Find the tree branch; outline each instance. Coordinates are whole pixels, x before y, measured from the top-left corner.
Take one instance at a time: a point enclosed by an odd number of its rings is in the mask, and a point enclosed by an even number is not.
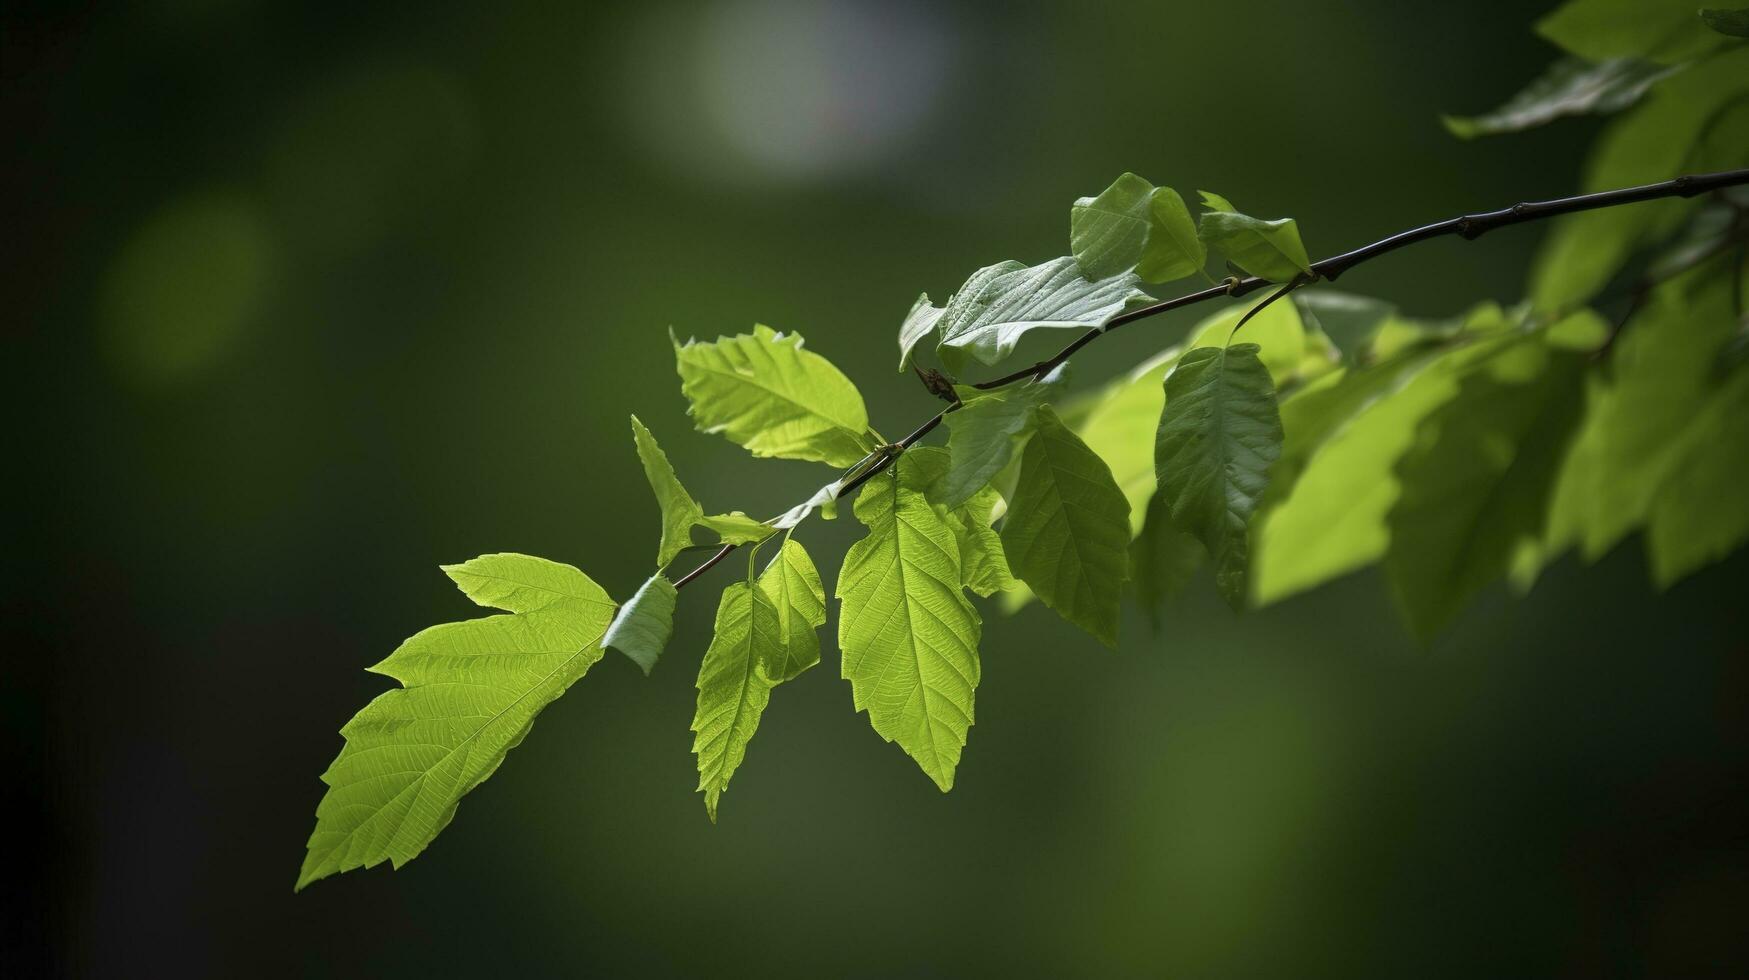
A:
[[[1697,175],[1687,175],[1658,183],[1537,202],[1523,202],[1499,210],[1467,214],[1400,232],[1372,243],[1313,263],[1310,275],[1294,281],[1276,295],[1278,299],[1296,285],[1336,279],[1357,265],[1413,244],[1453,234],[1470,241],[1498,228],[1541,220],[1561,215],[1672,197],[1691,197],[1726,187],[1749,184],[1749,168]],[[1243,296],[1273,282],[1253,275],[1121,313],[1099,327],[1092,328],[1052,356],[1027,368],[972,386],[980,390],[991,390],[1031,378],[1043,377],[1095,339],[1126,324],[1218,298]],[[937,427],[947,414],[961,407],[957,403],[942,410],[895,444],[895,449],[839,488],[838,495],[841,499],[892,464],[900,454]],[[738,546],[726,545],[674,583],[678,590],[720,562]]]

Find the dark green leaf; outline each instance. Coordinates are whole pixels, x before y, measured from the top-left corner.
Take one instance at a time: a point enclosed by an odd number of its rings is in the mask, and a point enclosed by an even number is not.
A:
[[[1038,428],[1023,453],[1018,483],[1000,534],[1011,570],[1052,609],[1112,647],[1116,646],[1120,599],[1128,575],[1129,505],[1103,460],[1070,431],[1048,404],[1038,407]]]
[[[1170,506],[1163,495],[1157,495],[1147,504],[1145,522],[1139,535],[1131,544],[1132,577],[1135,584],[1139,603],[1155,629],[1160,627],[1161,606],[1166,600],[1176,596],[1192,579],[1206,557],[1206,549],[1196,537],[1178,528],[1172,520]]]
[[[1749,38],[1749,9],[1702,9],[1699,13],[1702,20],[1717,33],[1740,38]]]
[[[987,484],[1009,461],[1030,436],[1036,423],[1036,409],[1056,388],[1055,382],[1047,380],[1014,385],[988,392],[961,388],[962,406],[944,417],[949,429],[950,464],[939,485],[936,499],[950,507],[958,507]]]
[[[1615,113],[1637,102],[1653,84],[1670,74],[1675,69],[1632,58],[1614,58],[1595,64],[1570,55],[1553,62],[1545,73],[1494,111],[1474,117],[1444,116],[1442,120],[1448,130],[1462,139],[1527,130],[1567,116]]]
[[[1157,435],[1155,452],[1158,486],[1170,505],[1174,524],[1200,539],[1212,557],[1218,591],[1235,609],[1243,607],[1249,558],[1249,524],[1267,482],[1269,468],[1279,455],[1283,436],[1273,383],[1255,344],[1236,344],[1226,348],[1204,347],[1185,353],[1165,383],[1166,402]]]

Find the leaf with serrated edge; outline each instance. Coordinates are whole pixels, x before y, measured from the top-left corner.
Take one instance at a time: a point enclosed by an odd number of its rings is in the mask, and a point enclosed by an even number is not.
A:
[[[800,335],[785,335],[759,324],[753,333],[721,338],[713,343],[675,342],[677,367],[697,428],[708,433],[720,433],[757,456],[803,459],[846,468],[874,448],[863,399],[854,385],[824,357],[804,349]]]
[[[1157,480],[1170,505],[1174,524],[1201,540],[1211,556],[1218,590],[1233,608],[1243,608],[1250,551],[1249,523],[1268,481],[1268,470],[1279,455],[1283,436],[1274,386],[1254,344],[1237,344],[1224,348],[1201,347],[1184,354],[1166,381],[1166,403],[1156,440]]]
[[[1065,256],[1030,268],[1013,261],[982,269],[951,299],[936,323],[941,337],[936,354],[951,371],[961,371],[968,356],[986,365],[996,364],[1009,355],[1024,335],[1040,329],[1080,329],[1101,326],[1132,302],[1151,299],[1138,288],[1139,278],[1127,272],[1096,281],[1084,278],[1074,256]]]
[[[716,823],[719,797],[741,763],[770,697],[772,667],[784,661],[784,635],[777,610],[763,589],[754,581],[740,581],[730,584],[723,593],[716,619],[713,639],[701,663],[697,684],[697,708],[691,728],[696,734],[693,747],[700,775],[698,790],[704,793],[708,817]]]
[[[691,544],[691,529],[702,517],[702,506],[689,494],[678,479],[670,462],[650,431],[634,414],[631,420],[637,452],[647,479],[658,501],[662,516],[662,529],[657,566],[666,566],[682,550]]]
[[[614,613],[614,603],[591,579],[571,566],[520,555],[497,553],[444,569],[470,599],[511,613],[432,627],[414,635],[371,671],[397,679],[404,686],[380,694],[341,730],[347,744],[322,777],[329,788],[317,810],[317,821],[297,883],[299,889],[327,875],[390,861],[397,868],[416,857],[451,820],[460,798],[492,774],[528,731],[540,710],[560,695],[602,657],[600,641]]]
[[[1018,446],[1024,444],[1035,425],[1036,409],[1052,392],[1054,384],[1036,381],[983,393],[960,387],[961,407],[945,416],[949,432],[950,465],[939,486],[939,501],[956,508],[987,484],[1012,458]]]
[[[816,630],[826,623],[825,591],[819,574],[807,552],[800,543],[786,535],[779,550],[758,579],[759,586],[771,600],[777,612],[782,640],[782,656],[772,662],[766,672],[768,679],[775,682],[792,679],[819,662],[820,652]]]
[[[1129,572],[1130,511],[1128,503],[1103,460],[1065,426],[1050,405],[1038,408],[1038,428],[1023,454],[1019,480],[1000,534],[1011,570],[1049,607],[1112,647],[1116,647],[1120,600]]]
[[[677,589],[667,578],[658,573],[646,581],[622,607],[602,640],[603,648],[618,650],[649,675],[672,635],[673,619],[677,601]]]
[[[943,792],[949,791],[973,717],[975,692],[980,672],[977,648],[982,621],[962,592],[963,573],[958,543],[943,508],[930,502],[909,451],[893,467],[870,480],[856,499],[854,512],[869,533],[848,550],[835,590],[841,601],[839,632],[843,676],[851,682],[855,708],[868,711],[871,725],[885,740],[898,742]]]

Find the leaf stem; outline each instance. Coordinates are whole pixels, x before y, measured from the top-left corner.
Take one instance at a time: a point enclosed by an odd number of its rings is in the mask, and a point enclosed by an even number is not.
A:
[[[1305,281],[1334,280],[1357,265],[1420,242],[1455,235],[1470,241],[1500,227],[1543,220],[1561,215],[1674,197],[1692,197],[1727,187],[1749,184],[1749,168],[1711,173],[1680,176],[1665,182],[1536,202],[1524,202],[1501,209],[1462,215],[1403,231],[1355,249],[1314,262]],[[1223,297],[1240,297],[1270,284],[1272,280],[1254,276],[1217,285],[1118,314],[1104,324],[1088,331],[1045,360],[1012,373],[972,386],[980,390],[989,390],[1045,375],[1095,339],[1126,324]],[[956,404],[943,409],[894,445],[894,449],[842,483],[837,495],[842,498],[891,465],[899,455],[938,426],[948,413],[960,407]],[[724,559],[737,546],[728,544],[673,584],[678,590]],[[1256,309],[1286,294],[1300,282],[1296,279]]]

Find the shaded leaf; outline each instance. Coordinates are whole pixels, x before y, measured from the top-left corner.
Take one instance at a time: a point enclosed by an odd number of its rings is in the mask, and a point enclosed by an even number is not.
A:
[[[1694,0],[1569,0],[1534,25],[1538,33],[1567,51],[1591,61],[1628,57],[1645,57],[1668,65],[1701,52],[1717,40],[1698,17]]]
[[[1235,609],[1243,607],[1250,552],[1249,524],[1267,482],[1269,468],[1279,455],[1283,437],[1274,386],[1254,344],[1236,344],[1225,348],[1205,347],[1186,352],[1166,380],[1166,401],[1157,435],[1155,455],[1159,488],[1169,503],[1174,524],[1201,540],[1211,556],[1218,590]]]
[[[1494,111],[1473,117],[1442,116],[1442,121],[1448,130],[1462,139],[1527,130],[1567,116],[1614,113],[1635,104],[1653,84],[1670,74],[1674,69],[1633,58],[1615,58],[1593,64],[1583,59],[1569,56],[1554,61],[1544,73]]]
[[[960,506],[988,483],[1013,457],[1017,449],[1028,440],[1036,423],[1036,409],[1058,387],[1050,381],[1033,381],[986,392],[961,387],[961,407],[947,414],[944,419],[949,429],[948,448],[951,460],[939,486],[937,499],[950,507]]]
[[[1038,428],[1023,454],[1019,479],[1000,534],[1011,570],[1049,607],[1112,647],[1116,646],[1120,599],[1128,577],[1129,505],[1103,460],[1063,424],[1051,406],[1038,407]]]
[[[1715,32],[1733,37],[1749,38],[1749,9],[1701,9],[1699,14],[1703,22]]]
[[[1172,519],[1170,506],[1163,495],[1157,495],[1146,505],[1144,525],[1130,547],[1132,575],[1139,603],[1155,631],[1161,627],[1161,606],[1167,600],[1176,596],[1194,577],[1207,555],[1206,549],[1196,537],[1179,528]]]

